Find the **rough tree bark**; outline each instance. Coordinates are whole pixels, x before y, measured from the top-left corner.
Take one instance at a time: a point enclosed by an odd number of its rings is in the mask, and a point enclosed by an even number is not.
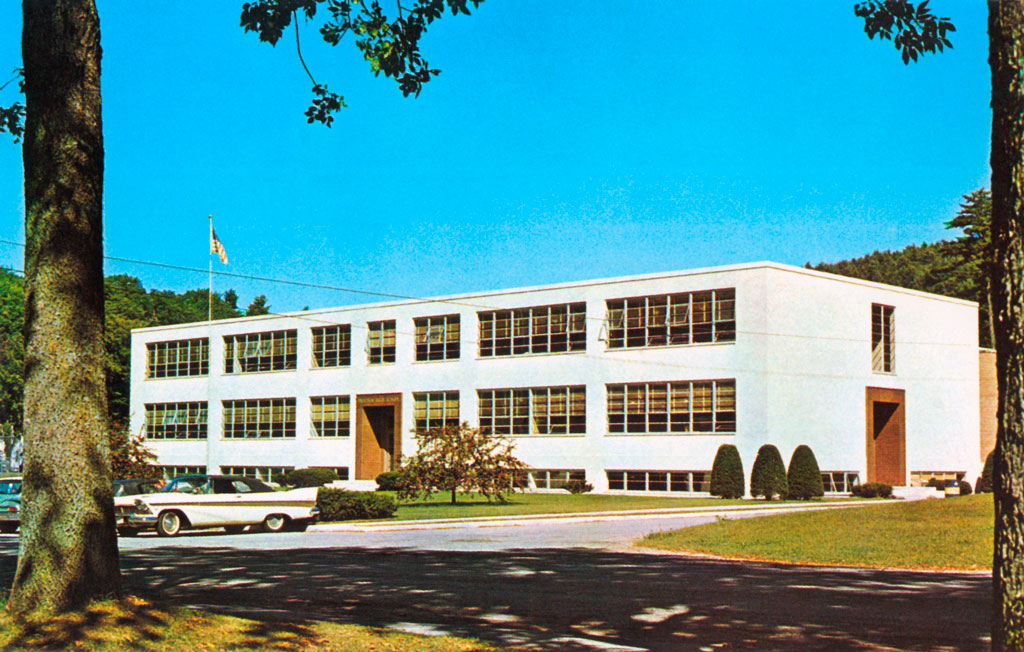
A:
[[[101,116],[99,20],[93,0],[24,0],[22,46],[26,116],[23,152],[26,209],[24,478],[19,559],[9,606],[12,610],[53,612],[74,609],[99,596],[120,592],[120,572],[113,515],[109,444],[107,437],[103,336],[102,226],[101,221],[104,157]]]
[[[992,183],[993,303],[995,322],[999,401],[997,441],[994,470],[995,528],[993,580],[992,650],[1024,650],[1024,375],[1024,214],[1024,79],[1024,3],[1019,0],[989,1],[989,26],[993,121],[991,155]]]

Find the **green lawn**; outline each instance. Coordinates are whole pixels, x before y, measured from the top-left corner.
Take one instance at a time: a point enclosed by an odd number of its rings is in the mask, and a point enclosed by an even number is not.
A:
[[[638,545],[672,551],[682,551],[741,558],[811,564],[937,569],[990,570],[993,545],[993,505],[990,493],[964,497],[903,503],[887,501],[883,504],[834,510],[785,514],[711,523],[681,530],[648,535]]]
[[[308,650],[328,652],[345,652],[357,650],[420,652],[492,651],[498,649],[476,640],[448,636],[426,637],[369,627],[300,619],[290,620],[253,620],[176,607],[157,605],[137,598],[129,597],[122,600],[97,602],[78,612],[54,617],[23,619],[0,612],[0,650],[44,651],[69,649],[111,652],[130,649],[139,652],[179,652],[189,650],[235,650],[249,652]]]
[[[451,505],[449,494],[435,494],[426,501],[407,501],[402,503],[392,520],[411,520],[556,514],[641,510],[646,509],[721,507],[762,507],[766,504],[761,501],[727,500],[716,498],[645,496],[553,493],[516,493],[510,496],[507,503],[490,503],[481,495],[459,494],[457,505]]]

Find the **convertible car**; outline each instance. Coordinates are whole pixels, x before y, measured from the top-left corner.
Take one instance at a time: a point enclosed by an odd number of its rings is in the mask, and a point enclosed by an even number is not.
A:
[[[315,519],[319,511],[316,505],[317,488],[306,488],[278,491],[256,479],[237,476],[217,475],[189,475],[173,479],[157,493],[114,498],[120,534],[130,536],[144,530],[155,529],[160,536],[174,536],[183,530],[223,527],[228,533],[241,533],[248,525],[266,532],[304,531]]]

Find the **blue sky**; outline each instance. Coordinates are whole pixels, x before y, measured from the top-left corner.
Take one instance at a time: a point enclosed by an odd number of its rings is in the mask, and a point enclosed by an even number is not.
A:
[[[274,49],[238,28],[241,2],[161,3],[100,0],[106,157],[105,240],[107,255],[207,269],[209,213],[231,259],[225,272],[412,296],[428,296],[762,260],[796,264],[837,260],[952,236],[942,225],[956,214],[962,194],[988,184],[990,119],[985,3],[932,0],[933,9],[955,22],[954,49],[905,67],[890,42],[868,41],[853,11],[853,1],[703,1],[627,3],[488,0],[473,16],[446,17],[432,27],[422,43],[424,56],[442,72],[417,99],[403,98],[393,81],[372,76],[351,41],[332,49],[318,40],[315,24],[302,25],[303,53],[316,76],[348,101],[331,129],[304,123],[310,85],[296,57],[292,30]],[[274,312],[371,301],[366,295],[215,277],[215,291],[236,288],[243,308],[256,294],[267,294]],[[0,240],[25,241],[20,148],[0,139]],[[108,260],[105,272],[137,275],[148,288],[183,290],[207,285],[207,275]],[[0,5],[0,72],[20,66],[20,6],[10,1]],[[0,265],[21,270],[23,249],[0,243]],[[10,87],[0,94],[0,105],[15,100]]]

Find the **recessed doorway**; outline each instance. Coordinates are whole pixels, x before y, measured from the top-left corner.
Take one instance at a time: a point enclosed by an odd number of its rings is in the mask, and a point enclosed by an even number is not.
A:
[[[401,394],[379,394],[373,395],[357,396],[357,405],[355,480],[373,480],[382,472],[396,470],[401,454]]]
[[[882,482],[895,486],[904,486],[906,482],[905,407],[905,390],[882,388],[866,387],[867,482]]]

